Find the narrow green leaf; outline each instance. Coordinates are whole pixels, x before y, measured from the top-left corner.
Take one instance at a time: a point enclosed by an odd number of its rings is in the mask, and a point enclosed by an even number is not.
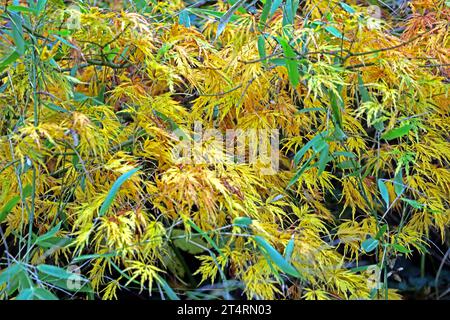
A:
[[[285,273],[297,278],[301,278],[301,276],[299,272],[274,248],[263,238],[260,236],[255,236],[254,238],[257,243],[260,247],[266,253],[279,269]]]
[[[411,253],[412,251],[403,246],[399,244],[392,244],[392,247],[397,251],[402,253],[407,254]]]
[[[16,60],[20,58],[21,54],[20,54],[16,51],[14,51],[8,56],[0,62],[0,72],[1,72],[7,67],[11,64],[15,62]]]
[[[246,0],[238,0],[235,4],[231,6],[229,10],[220,18],[219,23],[217,29],[215,40],[216,41],[224,30],[226,26],[237,9],[238,9],[243,5]]]
[[[327,25],[326,27],[325,25],[325,30],[329,33],[337,38],[347,40],[345,41],[349,41],[349,39],[345,37],[344,36],[340,31],[333,26],[329,25]]]
[[[9,213],[13,210],[16,205],[20,203],[21,199],[22,198],[18,195],[9,200],[3,207],[0,211],[0,223],[4,221]],[[32,189],[31,185],[28,185],[23,188],[22,193],[23,197],[26,198],[30,196],[32,191]]]
[[[79,50],[79,48],[78,48],[67,40],[60,36],[59,35],[53,34],[53,37],[60,41],[62,43],[72,48],[72,49]]]
[[[339,101],[341,101],[334,91],[333,90],[329,90],[330,100],[330,102],[332,110],[333,121],[336,126],[340,128],[342,128],[342,122],[341,107]]]
[[[191,23],[189,15],[189,11],[187,10],[182,10],[179,15],[179,22],[180,24],[185,26],[186,27],[191,27]]]
[[[7,7],[8,11],[24,13],[25,14],[30,13],[34,14],[37,12],[33,9],[28,7],[17,5],[11,5]]]
[[[73,241],[73,239],[68,237],[58,237],[54,236],[56,237],[51,237],[47,239],[43,240],[38,243],[35,243],[40,247],[45,249],[56,248],[62,248],[70,245]]]
[[[321,176],[321,175],[324,171],[326,166],[330,160],[329,153],[329,146],[327,143],[326,145],[321,152],[318,164],[318,175]]]
[[[349,169],[355,170],[358,168],[356,167],[354,161],[349,160],[345,160],[337,164],[337,166],[339,169],[346,170],[351,170]]]
[[[290,181],[287,187],[288,188],[289,188],[296,183],[303,173],[309,168],[309,164],[312,160],[315,157],[312,157],[308,159],[296,173]]]
[[[283,1],[281,0],[274,0],[272,4],[272,5],[269,15],[270,17],[274,15],[275,11],[279,8]]]
[[[251,218],[247,217],[238,217],[233,220],[233,224],[237,226],[247,226],[251,225],[253,220]]]
[[[108,258],[116,256],[118,254],[115,252],[111,252],[113,253],[99,254],[92,254],[84,255],[77,257],[72,260],[73,263],[81,262],[82,261],[95,259],[102,258]]]
[[[10,283],[15,276],[18,275],[19,272],[22,271],[22,267],[20,264],[16,263],[15,263],[4,269],[2,271],[0,274],[0,286],[1,286],[6,283],[6,284]]]
[[[0,223],[4,221],[9,213],[10,213],[15,206],[19,203],[21,199],[20,196],[15,196],[6,203],[0,211]]]
[[[368,91],[363,81],[362,77],[360,73],[358,73],[358,83],[360,95],[361,95],[362,101],[364,103],[372,101],[372,99],[371,99]]]
[[[203,236],[208,243],[221,255],[222,255],[222,251],[220,249],[210,236],[199,227],[191,220],[187,220],[188,224],[196,231]]]
[[[268,63],[265,61],[266,57],[265,41],[265,37],[263,35],[259,35],[258,38],[257,42],[258,50],[260,58],[261,59],[263,64],[265,65]]]
[[[394,178],[394,189],[397,196],[399,196],[404,192],[405,188],[403,181],[402,169],[400,169],[397,173]]]
[[[399,138],[408,134],[409,132],[413,127],[411,124],[408,124],[401,127],[394,129],[391,130],[382,135],[381,138],[385,140],[391,140]]]
[[[377,248],[379,244],[379,240],[371,238],[370,238],[366,240],[362,243],[362,249],[367,253],[371,252]]]
[[[380,191],[380,193],[386,205],[386,207],[389,207],[390,202],[389,197],[389,193],[387,188],[383,180],[381,179],[379,179],[378,182],[378,187]]]
[[[33,289],[33,296],[39,300],[59,300],[56,295],[55,295],[51,292],[50,291],[43,288],[37,288]]]
[[[283,9],[283,27],[285,27],[288,25],[292,25],[294,24],[295,16],[296,16],[299,4],[299,0],[286,0],[285,5]]]
[[[41,264],[36,267],[38,270],[44,274],[51,276],[55,278],[60,279],[78,281],[85,283],[89,281],[80,275],[70,272],[60,267],[49,265]]]
[[[279,41],[283,49],[285,57],[285,61],[289,79],[293,87],[295,87],[299,84],[300,80],[300,77],[298,67],[298,62],[294,59],[296,59],[296,55],[294,51],[287,41],[286,40],[282,38],[278,38]]]
[[[416,209],[423,209],[424,207],[424,205],[420,203],[415,200],[405,198],[401,198],[401,200],[407,203],[411,206]]]
[[[39,0],[37,1],[36,10],[37,14],[41,13],[44,10],[47,3],[47,0]]]
[[[56,234],[60,229],[62,222],[59,222],[58,224],[46,233],[43,235],[39,236],[36,240],[36,244],[40,244],[39,243],[49,239],[55,236]]]
[[[212,16],[218,19],[222,18],[224,15],[224,13],[222,12],[212,10],[208,9],[194,8],[189,8],[188,11],[198,16],[206,18],[210,18],[207,16]],[[232,21],[233,21],[233,17],[229,20]]]
[[[15,13],[10,13],[10,16],[12,24],[11,28],[12,34],[13,39],[16,46],[16,50],[20,55],[24,54],[25,50],[25,41],[23,35],[22,19],[20,15]]]
[[[346,11],[351,14],[354,14],[356,11],[350,6],[344,2],[340,2],[341,7]]]
[[[26,288],[28,289],[21,290],[19,294],[17,295],[16,300],[22,301],[29,300],[33,300],[34,296],[34,292],[33,288]]]
[[[298,165],[300,161],[306,153],[312,146],[318,142],[318,141],[323,140],[323,137],[324,133],[321,133],[317,135],[307,143],[295,154],[294,159],[294,164],[297,165]]]
[[[349,270],[352,272],[356,272],[354,273],[365,271],[378,265],[374,264],[372,265],[367,265],[363,266],[355,267]]]
[[[84,281],[78,285],[70,285],[72,284],[76,281],[64,279],[60,279],[60,278],[48,275],[41,272],[38,272],[38,277],[40,281],[44,282],[65,290],[78,293],[92,293],[94,292],[91,286],[88,282]]]
[[[326,111],[326,109],[324,108],[303,108],[305,109],[298,110],[297,113],[302,114],[300,113],[305,113],[317,111]]]
[[[353,152],[337,151],[333,153],[333,157],[334,156],[336,157],[341,156],[349,158],[356,158],[356,156]]]
[[[60,107],[53,103],[48,103],[44,104],[44,106],[53,111],[64,113],[69,113],[69,111],[61,107]]]
[[[375,238],[375,239],[380,240],[381,238],[386,232],[388,228],[388,225],[386,224],[384,224],[379,230],[376,235]]]
[[[292,236],[285,249],[284,256],[284,257],[289,264],[293,253],[294,247],[295,245],[294,236]]]
[[[156,279],[160,284],[168,296],[170,300],[180,300],[180,299],[170,286],[167,283],[164,279],[159,276],[156,276]]]
[[[266,22],[269,17],[270,12],[272,7],[273,1],[271,0],[266,0],[262,11],[260,17],[259,22],[259,26],[260,30],[264,29],[266,24]]]
[[[103,216],[107,211],[111,205],[117,194],[122,184],[132,177],[135,173],[139,171],[139,168],[135,168],[127,172],[122,175],[115,181],[110,190],[105,200],[100,208],[99,212],[99,216]]]

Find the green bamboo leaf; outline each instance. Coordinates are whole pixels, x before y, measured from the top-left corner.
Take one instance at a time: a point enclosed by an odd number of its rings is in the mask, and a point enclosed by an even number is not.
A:
[[[1,286],[6,283],[6,284],[11,283],[13,278],[16,276],[23,270],[21,265],[17,263],[14,263],[8,267],[2,270],[2,271],[0,274],[0,286]]]
[[[224,30],[226,26],[237,9],[238,9],[243,5],[246,0],[238,0],[235,4],[231,6],[229,10],[220,18],[219,23],[217,29],[216,36],[214,42],[216,41]]]
[[[64,113],[69,113],[69,111],[61,107],[60,107],[53,103],[45,103],[44,106],[53,111]]]
[[[12,24],[11,30],[12,32],[12,37],[16,46],[16,50],[18,54],[22,55],[25,51],[25,41],[23,36],[23,32],[22,19],[20,15],[15,13],[10,12],[10,16]]]
[[[8,11],[24,13],[25,14],[29,13],[34,14],[36,13],[36,10],[33,9],[28,7],[17,5],[11,5],[7,7]]]
[[[324,133],[320,133],[317,135],[307,143],[295,154],[294,159],[294,164],[297,165],[298,165],[300,161],[309,149],[315,145],[318,141],[323,140],[323,135],[327,133],[325,131]]]
[[[326,145],[321,152],[318,164],[318,175],[321,176],[321,175],[324,171],[326,166],[330,160],[329,153],[329,146],[327,143]]]
[[[296,16],[299,5],[299,0],[286,0],[285,5],[283,9],[283,27],[285,27],[288,25],[292,25],[294,24],[295,16]]]
[[[233,224],[239,226],[247,226],[251,225],[253,220],[251,218],[247,217],[238,217],[233,220]]]
[[[305,113],[319,111],[326,111],[326,109],[324,108],[303,108],[305,109],[298,110],[297,113],[302,114],[300,113]]]
[[[375,239],[380,240],[381,238],[386,232],[388,228],[388,225],[386,224],[384,224],[379,230],[377,233],[377,236],[376,234]]]
[[[191,220],[187,220],[188,224],[196,231],[203,236],[208,243],[220,254],[218,255],[222,255],[222,251],[220,249],[210,236],[199,227]]]
[[[188,11],[200,17],[209,18],[208,16],[212,16],[218,19],[222,18],[224,15],[224,13],[222,12],[212,10],[208,9],[193,8],[189,8]],[[230,21],[233,21],[233,18],[231,18]]]
[[[340,101],[342,101],[336,94],[333,90],[329,90],[331,109],[332,107],[332,114],[334,122],[334,123],[338,128],[342,128],[342,123],[341,106]]]
[[[16,51],[14,51],[8,56],[0,62],[0,72],[1,72],[11,64],[15,62],[16,60],[20,58],[21,55]]]
[[[265,41],[265,37],[263,35],[259,35],[258,38],[257,42],[258,50],[260,58],[261,59],[263,64],[265,65],[268,63],[265,61],[266,57]]]
[[[97,259],[100,258],[108,258],[116,256],[118,254],[115,252],[110,252],[112,253],[100,254],[91,254],[79,256],[73,259],[72,262],[75,263],[87,260]]]
[[[397,251],[402,253],[407,254],[411,253],[412,251],[403,246],[399,244],[392,244],[392,247]]]
[[[20,196],[15,196],[6,203],[0,211],[0,223],[4,221],[9,213],[10,213],[15,206],[19,203],[21,199]]]
[[[296,59],[296,55],[294,51],[287,41],[286,40],[282,38],[278,38],[279,41],[283,49],[285,57],[285,62],[288,73],[288,76],[291,83],[293,87],[295,87],[299,84],[300,80],[300,77],[298,67],[298,61],[294,60]]]
[[[294,266],[293,266],[274,248],[263,238],[260,236],[255,236],[254,238],[257,243],[260,247],[270,258],[281,271],[292,276],[296,278],[301,278],[301,274],[296,270]]]
[[[22,301],[29,300],[33,300],[34,295],[34,291],[33,288],[26,288],[28,289],[21,290],[19,294],[17,295],[16,300]]]
[[[401,198],[401,200],[405,202],[411,206],[416,209],[423,209],[424,207],[424,205],[420,203],[415,200],[405,198]]]
[[[169,286],[165,280],[158,275],[155,278],[159,283],[168,296],[170,300],[180,300],[180,299],[170,286]]]
[[[38,272],[38,276],[39,280],[45,283],[47,283],[62,289],[73,292],[82,293],[94,293],[93,289],[89,283],[85,281],[79,284],[81,285],[79,286],[68,285],[70,284],[72,280],[63,279],[45,274],[41,272]]]
[[[4,221],[8,215],[14,208],[16,205],[20,203],[21,199],[22,198],[18,195],[10,199],[3,207],[0,211],[0,223]],[[32,189],[31,185],[28,185],[23,188],[22,193],[24,199],[30,196],[32,191]]]
[[[294,247],[295,245],[294,236],[292,236],[285,249],[284,256],[284,257],[289,264],[293,253]]]
[[[288,188],[289,188],[296,183],[302,174],[309,168],[309,164],[312,160],[315,157],[312,157],[308,159],[296,173],[290,181],[287,187]]]
[[[397,173],[394,178],[394,189],[397,196],[399,196],[404,192],[405,188],[403,181],[402,169],[400,169]]]
[[[368,91],[363,81],[362,77],[360,73],[358,73],[358,84],[359,90],[362,100],[363,104],[364,103],[372,101],[372,99],[371,99]]]
[[[379,244],[379,240],[372,238],[370,238],[366,240],[362,243],[362,249],[367,253],[371,252],[377,248]]]
[[[353,169],[351,170],[355,170],[358,168],[355,166],[355,162],[350,160],[346,160],[337,164],[338,169],[347,170]]]
[[[185,26],[186,27],[191,27],[191,23],[189,15],[189,11],[187,10],[182,10],[179,15],[179,22],[180,24]]]
[[[274,0],[272,4],[272,5],[269,15],[270,17],[274,15],[275,11],[279,8],[283,1],[281,0]]]
[[[354,14],[356,12],[352,7],[347,4],[343,2],[340,2],[341,7],[346,11],[351,14]]]
[[[389,131],[382,135],[381,138],[385,140],[391,140],[399,138],[408,134],[409,132],[413,127],[411,124],[408,124],[403,126]]]
[[[390,202],[389,197],[389,193],[387,188],[383,180],[381,179],[379,179],[378,182],[378,187],[380,191],[380,193],[386,205],[386,207],[389,207]]]
[[[40,236],[36,239],[36,243],[38,243],[45,240],[49,239],[55,236],[56,234],[60,229],[62,222],[59,222],[58,224],[46,233],[45,234]]]
[[[337,38],[347,40],[345,41],[349,41],[349,39],[345,37],[344,36],[340,31],[333,26],[329,25],[327,25],[326,27],[325,25],[325,30],[329,33]]]
[[[40,272],[46,275],[59,279],[78,281],[83,282],[81,283],[86,283],[89,281],[80,275],[70,272],[60,267],[49,265],[41,264],[36,267]]]
[[[35,243],[40,247],[45,249],[58,248],[62,248],[70,245],[73,241],[73,239],[68,237],[58,237],[54,236],[56,237],[51,237],[47,239],[43,240],[38,243]]]
[[[33,287],[34,288],[29,288],[22,291],[19,294],[16,298],[16,300],[36,300],[34,299],[41,300],[59,300],[56,295],[55,295],[46,289]]]
[[[36,10],[37,14],[41,13],[44,10],[47,3],[47,0],[38,0],[36,6]]]
[[[79,48],[78,48],[74,45],[62,37],[58,35],[54,34],[53,33],[53,37],[60,41],[62,43],[68,46],[69,47],[73,48],[71,49],[79,50]]]
[[[127,172],[122,175],[115,181],[110,190],[105,200],[100,208],[99,212],[99,216],[103,216],[107,211],[111,205],[117,194],[122,184],[132,177],[135,173],[139,171],[139,168],[135,168]]]
[[[336,157],[341,156],[349,158],[356,158],[356,156],[353,152],[337,151],[333,153],[333,157],[334,156]]]
[[[271,0],[266,0],[262,11],[260,17],[259,22],[259,26],[260,30],[264,29],[266,22],[269,17],[270,12],[272,7],[273,1]]]

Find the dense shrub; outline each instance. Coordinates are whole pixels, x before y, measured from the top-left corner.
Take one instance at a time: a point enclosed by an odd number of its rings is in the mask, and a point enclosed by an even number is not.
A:
[[[0,295],[4,298],[116,298],[127,290],[151,294],[155,298],[223,298],[238,297],[274,299],[398,299],[402,294],[388,286],[395,258],[428,254],[436,241],[445,243],[450,220],[449,127],[449,8],[445,1],[417,0],[397,9],[398,16],[383,7],[377,16],[376,8],[352,1],[231,1],[171,2],[137,1],[123,9],[122,2],[69,5],[57,0],[22,1],[2,9],[0,80],[0,220],[2,249]],[[234,128],[237,139],[269,129],[279,133],[279,169],[271,172],[264,161],[249,161],[253,151],[247,149],[245,162],[224,156],[219,140],[198,137],[198,124],[223,134]],[[192,143],[194,153],[176,157],[173,150],[182,143]]]

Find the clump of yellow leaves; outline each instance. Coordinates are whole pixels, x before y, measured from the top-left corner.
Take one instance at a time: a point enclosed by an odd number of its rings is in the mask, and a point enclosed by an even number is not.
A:
[[[34,48],[40,52],[34,73],[23,56],[1,73],[0,150],[0,216],[5,238],[20,242],[20,236],[31,229],[36,237],[47,234],[57,223],[63,222],[57,236],[70,238],[70,243],[45,256],[46,262],[62,265],[85,262],[83,271],[96,293],[105,299],[117,298],[121,286],[131,286],[154,293],[159,289],[170,298],[191,294],[200,284],[222,282],[224,297],[240,290],[249,298],[280,299],[340,299],[401,298],[370,271],[355,269],[367,254],[381,267],[384,256],[409,255],[415,250],[425,253],[430,233],[438,231],[443,240],[450,223],[449,114],[448,24],[450,12],[443,1],[411,1],[412,14],[401,36],[392,35],[390,24],[375,25],[365,8],[346,5],[331,9],[329,2],[309,0],[287,24],[284,4],[274,10],[261,27],[262,9],[251,15],[238,9],[216,40],[217,12],[224,12],[231,7],[221,2],[207,10],[189,7],[177,21],[174,13],[184,9],[182,1],[164,2],[142,13],[83,7],[78,29],[55,33],[65,18],[48,16],[48,23],[37,29],[43,39],[58,40],[52,48],[40,41]],[[253,130],[275,130],[280,133],[279,170],[266,176],[257,163],[227,161],[200,163],[179,160],[172,152],[182,138],[196,144],[196,124],[223,133],[234,128],[238,135]],[[209,148],[202,158],[219,159],[216,148]],[[203,21],[201,28],[182,20],[191,16]],[[36,244],[32,261],[38,261],[43,251]],[[18,195],[20,203],[7,210],[8,203]],[[28,185],[34,191],[29,196],[23,192]],[[49,0],[48,15],[56,4]]]

